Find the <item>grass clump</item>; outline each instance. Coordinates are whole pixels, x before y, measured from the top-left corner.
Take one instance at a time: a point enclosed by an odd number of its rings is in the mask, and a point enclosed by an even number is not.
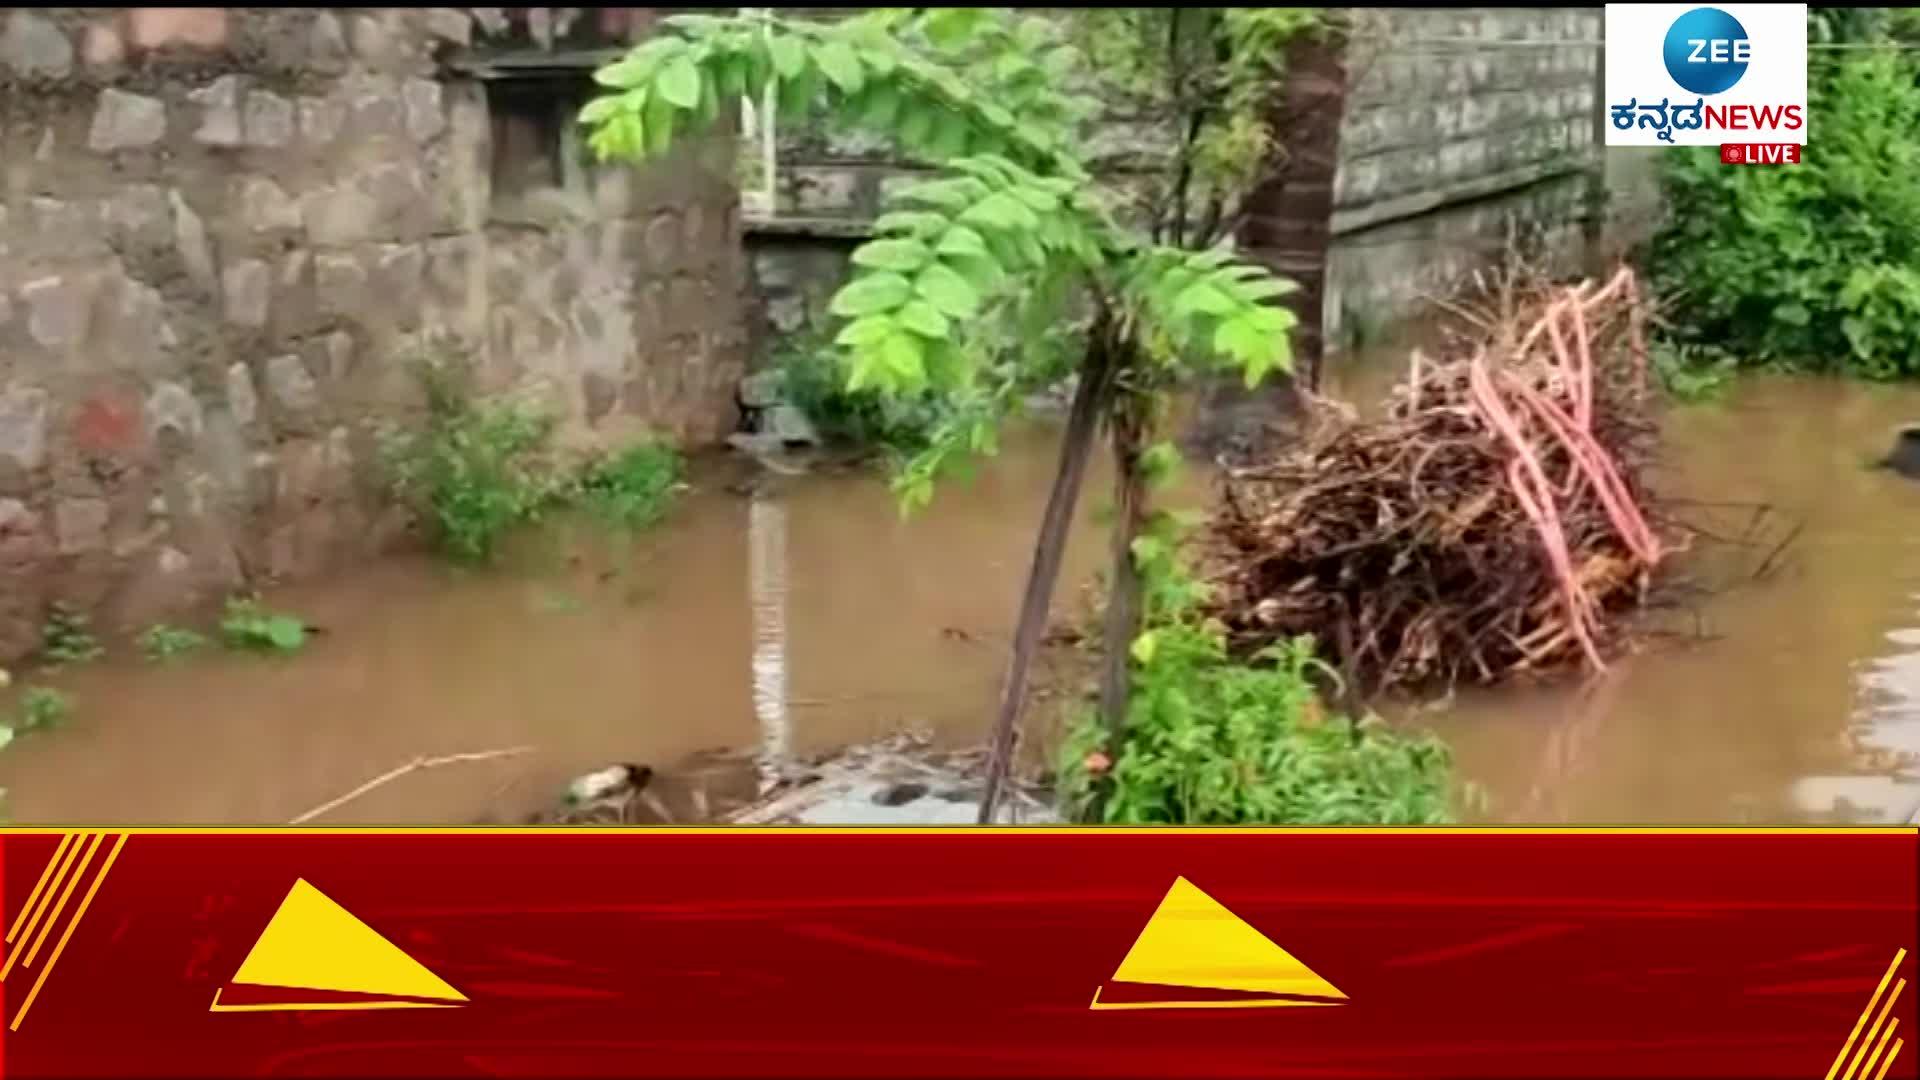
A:
[[[22,691],[17,707],[18,712],[12,723],[0,726],[7,733],[0,740],[0,746],[4,746],[18,733],[40,731],[62,726],[70,721],[75,711],[74,698],[61,691],[47,687],[29,686]]]
[[[552,447],[557,418],[521,402],[480,400],[474,392],[466,366],[443,362],[419,364],[417,370],[428,400],[424,424],[389,440],[384,454],[393,494],[422,512],[437,548],[456,561],[479,564],[493,561],[507,535],[557,509],[580,507],[604,522],[633,530],[652,524],[663,517],[681,483],[682,461],[673,448],[648,440],[575,469],[562,465]]]
[[[673,448],[648,440],[587,464],[578,474],[567,497],[603,523],[629,530],[637,530],[655,524],[665,516],[682,484],[683,460]]]
[[[143,654],[149,662],[156,663],[168,662],[204,648],[208,643],[204,636],[192,630],[161,623],[150,627],[139,635],[137,642]]]
[[[51,667],[59,667],[87,663],[98,659],[104,655],[104,650],[91,631],[89,618],[82,612],[63,603],[55,602],[50,608],[42,627],[42,643],[39,653],[42,660]]]
[[[306,643],[308,632],[305,622],[298,617],[268,610],[254,597],[232,597],[227,602],[220,625],[221,638],[227,647],[233,650],[287,654],[299,651]]]

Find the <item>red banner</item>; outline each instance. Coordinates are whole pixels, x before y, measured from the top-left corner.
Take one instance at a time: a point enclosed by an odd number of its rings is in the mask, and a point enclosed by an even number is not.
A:
[[[1915,949],[1920,830],[1626,831],[918,830],[11,832],[0,837],[6,936],[0,1076],[1230,1076],[1786,1077],[1843,1080],[1916,1077]]]

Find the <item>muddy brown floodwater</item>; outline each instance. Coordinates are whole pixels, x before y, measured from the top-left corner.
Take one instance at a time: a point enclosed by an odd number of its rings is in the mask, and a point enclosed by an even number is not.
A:
[[[706,471],[667,525],[612,553],[566,530],[545,535],[500,571],[461,574],[424,558],[395,559],[267,599],[326,628],[300,656],[271,660],[209,653],[168,668],[143,665],[121,644],[115,659],[54,678],[80,705],[69,727],[18,739],[0,758],[7,814],[15,823],[284,824],[413,759],[529,746],[524,754],[412,772],[313,820],[315,824],[515,822],[551,802],[569,777],[619,760],[660,768],[662,800],[684,821],[751,797],[758,783],[749,759],[811,754],[916,726],[953,745],[985,736],[1032,535],[1053,466],[1054,438],[1038,430],[1014,439],[972,482],[947,485],[927,512],[905,521],[873,474],[792,477],[745,497]],[[1805,528],[1768,578],[1711,597],[1696,609],[1704,637],[1657,641],[1594,684],[1465,694],[1443,706],[1389,708],[1407,723],[1435,726],[1454,746],[1464,775],[1486,788],[1488,819],[1532,823],[1717,823],[1887,819],[1913,813],[1920,791],[1900,753],[1920,751],[1920,483],[1864,468],[1899,424],[1920,420],[1920,390],[1802,379],[1744,379],[1725,401],[1670,416],[1663,489],[1702,501],[1764,503]],[[1085,513],[1055,606],[1074,602],[1101,557],[1102,540]],[[1087,507],[1103,502],[1104,472],[1089,477]],[[1360,368],[1349,384],[1372,391],[1384,383]]]

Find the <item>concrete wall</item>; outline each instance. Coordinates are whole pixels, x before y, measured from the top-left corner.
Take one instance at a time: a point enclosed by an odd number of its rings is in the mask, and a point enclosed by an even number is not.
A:
[[[489,391],[535,394],[566,418],[568,439],[612,442],[647,428],[693,444],[718,440],[735,427],[734,387],[744,368],[741,261],[730,142],[717,140],[642,172],[585,166],[564,118],[585,75],[577,70],[549,79],[554,101],[452,73],[451,60],[527,45],[557,51],[582,15],[561,9],[14,9],[0,9],[0,661],[32,648],[46,603],[64,599],[126,626],[263,578],[305,575],[395,539],[405,520],[384,508],[375,461],[379,435],[418,406],[407,360],[434,348],[467,356]],[[587,9],[604,45],[644,31],[643,9]]]

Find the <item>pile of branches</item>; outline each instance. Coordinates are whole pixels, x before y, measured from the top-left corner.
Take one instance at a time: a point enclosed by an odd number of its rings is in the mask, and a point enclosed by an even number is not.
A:
[[[1494,681],[1572,665],[1600,671],[1625,642],[1624,616],[1644,603],[1655,571],[1673,547],[1656,527],[1642,473],[1654,444],[1644,328],[1647,313],[1634,274],[1624,267],[1610,281],[1569,286],[1509,279],[1474,306],[1453,308],[1466,321],[1432,357],[1413,351],[1408,376],[1395,388],[1379,421],[1343,423],[1268,461],[1230,472],[1207,539],[1215,608],[1238,651],[1251,652],[1282,638],[1309,633],[1337,657],[1353,692]]]

